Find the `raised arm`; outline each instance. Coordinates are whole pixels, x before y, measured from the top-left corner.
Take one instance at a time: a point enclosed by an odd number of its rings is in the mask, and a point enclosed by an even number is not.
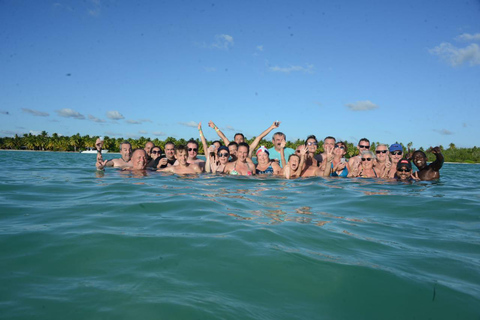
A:
[[[204,136],[201,125],[201,122],[199,122],[198,127],[198,129],[202,144],[205,156],[207,157],[207,142]]]
[[[319,172],[321,176],[326,177],[330,176],[330,175],[332,172],[332,162],[334,157],[333,152],[334,147],[328,146],[325,151],[326,152],[325,161],[325,166],[324,170]]]
[[[206,161],[205,167],[205,171],[209,173],[213,171],[214,172],[216,172],[217,165],[216,164],[215,157],[210,154],[214,152],[215,152],[215,146],[213,145],[211,145],[205,153]]]
[[[216,131],[218,135],[223,141],[226,147],[227,146],[230,142],[219,128],[211,121],[209,121],[208,125]]]
[[[273,122],[273,124],[263,132],[254,140],[250,146],[250,149],[248,157],[251,158],[255,149],[256,149],[261,140],[267,135],[274,129],[278,128],[280,124],[280,122]]]
[[[281,155],[281,162],[284,168],[285,167],[287,166],[287,162],[286,162],[284,149],[285,149],[286,142],[284,139],[281,144],[280,157]]]
[[[438,147],[430,148],[432,153],[436,156],[436,160],[429,165],[434,171],[439,171],[442,167],[444,162],[444,158],[442,152],[441,154],[441,149],[437,146]]]

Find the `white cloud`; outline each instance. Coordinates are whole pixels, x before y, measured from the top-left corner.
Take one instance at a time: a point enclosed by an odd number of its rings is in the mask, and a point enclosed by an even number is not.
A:
[[[103,133],[107,136],[122,136],[122,134],[120,133],[118,133],[110,131],[106,131]]]
[[[62,108],[64,109],[56,110],[55,111],[59,116],[69,118],[81,119],[81,120],[85,119],[85,116],[72,109],[66,108]]]
[[[277,72],[286,73],[288,74],[292,72],[298,72],[309,73],[313,73],[313,70],[314,66],[312,65],[307,65],[306,67],[300,66],[295,66],[281,67],[277,66],[271,67],[268,69],[273,72]]]
[[[430,53],[437,55],[441,58],[445,60],[452,66],[458,66],[464,63],[468,63],[472,66],[480,64],[480,47],[476,44],[471,44],[464,48],[458,48],[449,43],[445,42],[434,48],[429,50]]]
[[[475,34],[471,34],[465,33],[456,38],[456,40],[461,41],[480,41],[480,33]]]
[[[28,132],[32,134],[33,135],[37,135],[35,136],[40,135],[41,135],[42,131],[31,130]]]
[[[49,116],[49,113],[39,111],[25,108],[22,108],[22,111],[26,113],[29,113],[35,116],[40,116],[45,117]]]
[[[143,122],[147,122],[152,123],[152,120],[148,119],[139,119],[139,121],[143,123]]]
[[[142,122],[141,121],[133,120],[127,120],[125,121],[129,124],[141,124]]]
[[[441,129],[443,130],[433,130],[443,135],[450,135],[454,134],[454,133],[446,129]]]
[[[378,108],[378,105],[375,105],[375,104],[368,100],[364,101],[360,101],[353,103],[346,104],[346,107],[353,111],[365,111],[374,109]]]
[[[184,122],[179,122],[179,124],[185,126],[189,127],[193,127],[197,128],[198,127],[198,123],[194,122],[195,121],[191,121],[186,123]]]
[[[234,127],[227,125],[226,127],[225,125],[225,130],[234,131],[236,131]]]
[[[225,50],[230,48],[233,47],[234,43],[234,40],[232,36],[224,34],[220,34],[215,36],[215,41],[216,42],[212,43],[210,47],[214,48],[223,49]]]
[[[124,116],[120,113],[117,111],[108,111],[106,114],[107,118],[114,120],[117,120],[124,119]]]
[[[147,131],[142,130],[138,131],[138,133],[143,135],[148,134],[148,131]]]
[[[104,123],[105,121],[106,120],[100,119],[94,116],[89,114],[88,117],[89,120],[99,123]]]
[[[155,131],[157,132],[152,132],[153,135],[158,136],[166,136],[166,133],[159,131]]]

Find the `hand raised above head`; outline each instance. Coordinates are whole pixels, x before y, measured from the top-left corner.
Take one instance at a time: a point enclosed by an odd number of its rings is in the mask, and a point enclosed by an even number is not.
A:
[[[200,121],[198,124],[198,130],[202,130],[201,123]]]
[[[209,127],[214,128],[215,128],[215,123],[214,125],[213,121],[210,120],[208,123]]]
[[[431,147],[430,146],[430,150],[433,154],[437,154],[441,153],[441,149],[437,146],[433,148]]]
[[[277,128],[279,127],[281,122],[277,121],[275,121],[274,123],[273,121],[272,127]]]
[[[282,140],[280,145],[282,149],[285,148],[286,144],[286,142],[284,138],[283,140]]]

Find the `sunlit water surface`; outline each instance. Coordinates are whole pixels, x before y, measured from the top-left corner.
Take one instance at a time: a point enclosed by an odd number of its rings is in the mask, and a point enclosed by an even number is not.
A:
[[[181,177],[149,172],[144,176],[109,168],[104,173],[94,170],[95,155],[63,153],[1,151],[0,198],[0,318],[5,319],[412,319],[480,319],[480,165],[444,164],[440,181],[407,184],[366,179],[330,179],[314,178],[289,181],[275,178],[250,178],[203,175],[199,177]]]

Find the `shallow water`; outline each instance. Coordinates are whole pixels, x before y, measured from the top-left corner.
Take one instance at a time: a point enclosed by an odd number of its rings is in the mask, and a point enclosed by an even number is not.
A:
[[[294,180],[209,176],[181,177],[149,172],[145,177],[109,168],[104,173],[94,170],[95,155],[66,153],[14,152],[0,151],[0,209],[0,319],[114,319],[411,319],[480,319],[480,165],[444,164],[441,181],[409,184],[362,179],[327,179],[317,178]]]

